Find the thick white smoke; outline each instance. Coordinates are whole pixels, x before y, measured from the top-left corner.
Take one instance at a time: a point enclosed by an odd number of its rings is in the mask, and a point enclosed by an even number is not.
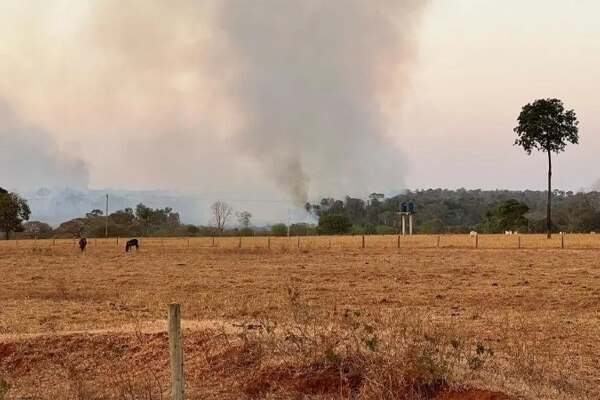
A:
[[[48,133],[37,127],[26,124],[15,116],[6,103],[0,97],[0,172],[0,187],[7,189],[33,189],[42,185],[64,187],[83,188],[87,186],[88,172],[85,163],[78,157],[61,150],[52,140]]]
[[[390,102],[401,98],[412,59],[414,31],[424,1],[418,0],[230,0],[195,2],[180,0],[85,1],[61,0],[45,3],[26,1],[0,3],[0,76],[0,93],[20,121],[49,133],[44,150],[65,142],[77,142],[89,167],[91,185],[129,187],[132,178],[122,171],[138,170],[134,186],[202,190],[210,187],[243,194],[261,183],[261,174],[274,182],[291,199],[300,204],[310,197],[386,190],[402,186],[402,154],[397,150],[397,132],[389,132]],[[65,157],[63,179],[78,185],[82,180],[74,171],[86,170],[81,164],[73,164],[64,153],[56,152],[53,157]]]

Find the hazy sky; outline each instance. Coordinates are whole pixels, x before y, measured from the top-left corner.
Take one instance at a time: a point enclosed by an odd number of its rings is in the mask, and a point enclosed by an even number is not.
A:
[[[70,1],[0,0],[0,186],[27,188],[52,185],[99,188],[187,190],[208,197],[306,199],[329,194],[387,192],[409,187],[544,189],[546,173],[546,157],[513,147],[515,121],[522,105],[539,97],[559,97],[580,119],[580,145],[555,158],[554,187],[574,190],[587,187],[599,179],[600,105],[597,89],[600,83],[600,2],[592,0],[429,0],[347,0],[219,0],[199,2],[179,1]]]

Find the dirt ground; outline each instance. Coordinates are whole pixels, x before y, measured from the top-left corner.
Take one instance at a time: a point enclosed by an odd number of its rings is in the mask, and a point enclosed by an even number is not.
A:
[[[389,246],[365,248],[308,247],[297,249],[238,248],[188,246],[184,239],[176,243],[142,242],[141,251],[127,254],[117,245],[92,245],[82,254],[69,242],[53,246],[0,246],[0,399],[169,399],[170,387],[166,312],[168,303],[179,302],[182,308],[187,398],[194,399],[376,399],[600,399],[600,252],[596,250],[488,248],[395,248],[393,236]]]

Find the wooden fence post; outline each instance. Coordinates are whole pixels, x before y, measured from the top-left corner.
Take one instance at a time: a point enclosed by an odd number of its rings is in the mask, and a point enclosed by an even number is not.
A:
[[[564,246],[564,234],[561,234],[561,247],[562,249],[566,248]]]
[[[267,246],[270,251],[271,248],[271,238],[272,237],[268,236],[268,241]]]
[[[329,238],[329,248],[333,247],[332,246],[332,240],[333,239]]]
[[[190,238],[188,235],[187,240],[187,245],[189,248],[190,244]]]
[[[215,238],[213,235],[212,240],[212,247],[215,247]]]
[[[53,241],[52,245],[55,246],[56,242],[54,237],[53,239]]]
[[[118,248],[119,245],[119,237],[116,238],[116,244]]]
[[[479,239],[479,235],[477,235],[479,234],[475,235],[475,248],[478,248]]]
[[[239,243],[238,248],[240,248],[241,250],[242,246],[242,236],[240,236],[239,239]]]
[[[397,238],[397,247],[399,250],[400,246],[400,235],[398,235]]]
[[[172,400],[184,400],[184,389],[185,385],[184,378],[182,338],[181,329],[181,322],[180,305],[175,303],[170,303],[168,310],[168,328],[170,356],[171,377],[172,387]]]
[[[440,245],[440,235],[438,235],[437,238],[437,246],[439,249]]]
[[[518,235],[518,247],[520,250],[521,246],[521,237],[522,236]]]
[[[297,247],[299,250],[300,246],[300,236],[298,236],[297,239]]]
[[[362,247],[364,250],[365,246],[365,237],[366,236],[362,235]]]

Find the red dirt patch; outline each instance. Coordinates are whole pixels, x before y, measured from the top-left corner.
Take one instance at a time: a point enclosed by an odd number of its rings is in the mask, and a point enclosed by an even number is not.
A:
[[[309,368],[287,367],[278,367],[262,371],[256,378],[251,380],[245,387],[244,392],[253,399],[268,392],[280,390],[301,393],[307,395],[341,394],[345,397],[357,392],[362,382],[362,376],[356,373],[347,372],[341,374],[339,369],[334,367],[320,368],[314,366]]]
[[[512,400],[510,397],[502,393],[476,389],[446,389],[436,397],[436,400]]]

